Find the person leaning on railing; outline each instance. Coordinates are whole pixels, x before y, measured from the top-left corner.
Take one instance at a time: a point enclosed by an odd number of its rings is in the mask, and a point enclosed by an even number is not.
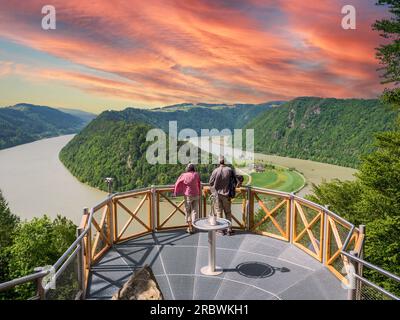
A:
[[[188,225],[187,232],[191,234],[195,232],[192,224],[198,217],[199,206],[201,187],[201,182],[199,174],[197,173],[193,164],[189,163],[186,168],[186,172],[180,175],[175,184],[174,189],[174,196],[184,195],[185,205],[186,218],[186,222]]]
[[[231,200],[235,197],[235,192],[236,188],[240,186],[243,181],[243,176],[236,176],[235,170],[230,167],[225,165],[225,160],[224,156],[219,156],[219,166],[212,173],[209,182],[212,194],[214,198],[214,207],[218,217],[222,219],[222,214],[224,211],[225,216],[228,221],[232,222]],[[229,236],[233,234],[233,230],[230,226],[226,232],[221,230],[216,233],[223,235],[227,234]]]

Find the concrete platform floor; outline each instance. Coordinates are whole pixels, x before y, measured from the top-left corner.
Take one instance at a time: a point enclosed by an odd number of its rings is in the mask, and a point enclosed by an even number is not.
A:
[[[217,235],[217,264],[225,270],[220,276],[206,276],[200,273],[200,268],[208,264],[208,240],[206,231],[190,235],[181,230],[173,230],[151,234],[116,245],[106,253],[98,263],[91,270],[87,295],[87,299],[109,299],[123,285],[136,269],[147,264],[151,266],[165,299],[198,300],[245,300],[310,299],[314,300],[329,299],[346,299],[347,293],[338,280],[319,262],[295,246],[283,241],[246,232],[239,232],[230,237]]]

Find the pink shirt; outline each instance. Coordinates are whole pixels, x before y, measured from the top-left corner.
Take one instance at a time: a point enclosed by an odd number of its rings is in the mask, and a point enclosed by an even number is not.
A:
[[[175,184],[174,191],[174,195],[196,196],[200,195],[201,186],[200,177],[198,173],[196,172],[185,172],[178,178]]]

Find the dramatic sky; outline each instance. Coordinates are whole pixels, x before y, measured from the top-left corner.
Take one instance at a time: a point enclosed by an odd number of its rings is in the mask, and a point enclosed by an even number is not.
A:
[[[0,106],[24,102],[53,106],[79,108],[94,112],[109,109],[121,109],[127,106],[152,107],[184,102],[235,103],[258,103],[273,100],[287,100],[297,96],[350,97],[376,97],[382,90],[377,73],[378,63],[375,58],[375,49],[381,41],[379,35],[371,30],[371,24],[386,13],[384,8],[375,6],[375,0],[177,0],[173,1],[161,0],[0,0]],[[55,6],[57,13],[57,29],[45,31],[41,26],[41,8],[48,4]],[[343,30],[341,8],[349,3],[357,8],[357,30]]]

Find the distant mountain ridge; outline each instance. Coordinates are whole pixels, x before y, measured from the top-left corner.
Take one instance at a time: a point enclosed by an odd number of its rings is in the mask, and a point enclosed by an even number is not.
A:
[[[146,109],[130,108],[120,111],[106,111],[100,114],[96,120],[122,121],[144,123],[160,128],[167,132],[170,121],[177,121],[178,131],[182,129],[189,128],[194,130],[199,134],[202,129],[239,129],[263,112],[277,105],[282,104],[282,102],[267,102],[260,104],[242,104],[230,105],[197,103],[199,104],[181,104],[153,109]]]
[[[255,151],[266,154],[273,154],[311,160],[356,168],[362,155],[367,154],[373,150],[374,134],[378,132],[393,129],[397,113],[382,105],[377,99],[344,99],[309,97],[299,97],[276,108],[272,108],[262,113],[247,124],[245,128],[251,128],[255,130]]]
[[[85,122],[88,123],[97,117],[97,115],[95,114],[80,110],[76,109],[59,108],[57,109],[65,113],[72,115],[81,119]]]
[[[12,106],[0,108],[0,149],[7,148],[45,138],[66,134],[76,133],[86,125],[88,121],[82,118],[66,113],[54,108],[23,103]]]
[[[247,104],[239,103],[233,104],[219,103],[221,104],[213,103],[183,103],[177,104],[151,109],[153,111],[157,110],[158,111],[174,110],[175,111],[180,110],[184,111],[193,108],[209,108],[214,109],[227,108],[233,108],[243,106],[252,107],[257,106],[261,106],[261,107],[266,105],[271,106],[276,106],[285,103],[285,101],[269,101],[271,102],[267,102],[258,104]]]

